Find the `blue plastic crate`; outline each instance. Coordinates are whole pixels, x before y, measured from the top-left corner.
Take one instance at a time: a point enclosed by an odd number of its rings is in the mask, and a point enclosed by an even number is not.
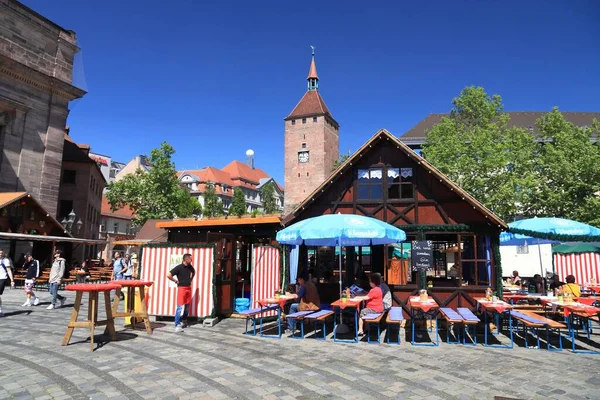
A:
[[[238,298],[236,299],[235,300],[235,311],[238,312],[244,311],[249,309],[250,303],[250,299],[248,298]]]

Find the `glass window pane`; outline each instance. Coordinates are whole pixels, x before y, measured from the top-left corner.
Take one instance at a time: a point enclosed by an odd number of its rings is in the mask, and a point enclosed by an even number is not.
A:
[[[399,168],[389,168],[387,171],[387,180],[388,184],[397,183],[399,182],[400,178],[400,172]]]
[[[369,199],[369,186],[367,185],[358,185],[358,199],[361,200],[365,200]]]
[[[397,199],[401,198],[400,193],[400,186],[402,186],[398,184],[394,184],[392,185],[388,185],[388,198],[391,199]]]
[[[369,181],[369,171],[365,169],[362,169],[358,170],[358,182],[361,183],[368,183]]]
[[[463,245],[462,254],[462,259],[472,260],[475,259],[475,251],[474,247],[475,243],[474,242],[474,236],[462,236]]]
[[[402,182],[413,182],[413,169],[411,168],[401,168],[400,171],[401,178]]]
[[[485,236],[477,236],[477,259],[480,260],[487,260],[491,259],[491,248],[487,245]]]
[[[371,185],[371,199],[381,199],[383,196],[383,189],[381,185]]]
[[[373,183],[378,183],[382,182],[382,177],[383,179],[382,173],[382,169],[378,168],[379,169],[372,169],[370,172],[370,182]]]
[[[462,264],[462,279],[464,282],[468,282],[468,284],[472,285],[476,284],[475,277],[475,266],[476,268],[475,262],[471,261],[463,261]]]
[[[413,185],[411,184],[402,184],[398,186],[400,186],[401,198],[406,199],[412,198],[414,197],[413,192]]]
[[[492,272],[491,263],[489,262],[477,262],[477,268],[478,280],[477,285],[486,286],[490,284],[492,276]]]

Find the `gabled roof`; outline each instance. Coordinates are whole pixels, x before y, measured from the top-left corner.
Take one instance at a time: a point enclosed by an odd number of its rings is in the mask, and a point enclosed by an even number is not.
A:
[[[335,182],[337,176],[347,169],[352,167],[362,155],[379,140],[388,140],[392,142],[409,157],[415,159],[417,163],[427,170],[443,183],[460,196],[473,207],[481,212],[491,222],[503,229],[509,229],[505,222],[459,186],[454,183],[440,171],[423,158],[416,153],[399,139],[386,130],[382,128],[374,135],[360,148],[334,171],[331,174],[328,178],[311,193],[307,196],[305,200],[296,207],[283,221],[285,225],[301,210],[320,196],[324,189]]]
[[[157,227],[157,222],[172,221],[168,219],[149,219],[142,227],[137,234],[134,241],[142,241],[148,243],[167,243],[168,232],[166,230]]]
[[[232,180],[243,180],[251,182],[258,185],[261,178],[269,178],[269,175],[262,170],[258,168],[252,168],[245,163],[237,160],[234,160],[221,169],[228,174]]]
[[[208,182],[224,184],[231,186],[235,185],[234,184],[229,174],[228,173],[213,167],[207,167],[200,170],[188,170],[182,171],[177,173],[180,178],[185,175],[191,175],[197,177],[200,182]]]
[[[101,211],[101,215],[116,218],[131,220],[133,217],[133,211],[126,205],[122,208],[116,211],[112,211],[109,203],[105,195],[102,196]]]
[[[22,198],[27,196],[27,192],[3,192],[1,193],[0,194],[0,208],[2,208]]]
[[[426,133],[429,130],[435,125],[441,122],[443,117],[449,117],[451,114],[430,114],[416,125],[401,136],[400,139],[407,144],[420,144],[425,141]],[[531,129],[534,134],[539,132],[535,122],[548,112],[506,112],[510,118],[509,125],[522,128]],[[561,113],[567,121],[572,123],[577,126],[586,126],[591,125],[594,118],[600,120],[600,112],[561,112]]]
[[[299,102],[288,116],[284,120],[294,119],[304,117],[324,115],[328,115],[333,119],[324,101],[321,96],[317,90],[311,90],[306,92]]]
[[[45,213],[45,218],[49,219],[51,224],[55,225],[57,229],[61,230],[61,234],[63,234],[69,238],[74,238],[69,232],[65,230],[63,226],[51,215],[46,210],[33,196],[26,192],[2,192],[0,195],[0,209],[8,206],[22,199],[27,199],[24,201],[30,201],[41,210],[44,215]]]

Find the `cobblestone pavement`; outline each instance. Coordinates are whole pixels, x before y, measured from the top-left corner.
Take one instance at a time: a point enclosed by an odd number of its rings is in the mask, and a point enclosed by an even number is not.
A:
[[[49,293],[40,291],[42,302],[38,307],[22,308],[23,290],[6,290],[2,298],[5,317],[0,319],[0,398],[29,399],[219,399],[335,399],[387,398],[400,399],[492,399],[496,396],[523,399],[567,398],[572,399],[600,399],[600,355],[574,354],[568,351],[556,352],[523,348],[499,349],[443,344],[434,348],[412,346],[404,341],[400,346],[384,344],[347,344],[328,341],[259,338],[243,335],[244,320],[227,319],[210,328],[196,325],[186,329],[184,333],[174,333],[171,322],[155,323],[154,333],[150,336],[142,330],[123,329],[123,319],[117,320],[118,341],[104,344],[91,353],[86,329],[76,329],[69,347],[60,346],[72,308],[73,294],[69,293],[65,308],[47,311]]]

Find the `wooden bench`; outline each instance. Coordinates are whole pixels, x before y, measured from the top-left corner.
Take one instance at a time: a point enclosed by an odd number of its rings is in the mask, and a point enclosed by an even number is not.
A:
[[[381,313],[375,313],[367,314],[361,318],[367,326],[367,343],[380,343],[380,335],[381,331],[380,327],[380,323],[384,316],[386,312]],[[377,340],[371,340],[371,327],[375,326],[376,324],[377,330]]]
[[[314,323],[315,337],[318,340],[325,340],[327,335],[326,330],[326,322],[330,317],[334,315],[334,311],[328,310],[322,310],[317,312],[309,314],[304,317],[304,320],[311,321]],[[321,338],[316,335],[317,325],[320,325],[323,334]]]
[[[400,345],[401,340],[401,336],[400,331],[401,325],[405,319],[404,318],[403,311],[402,307],[391,307],[388,312],[386,320],[387,328],[388,332],[387,333],[387,343],[390,344],[390,338],[392,329],[390,328],[393,326],[397,326],[398,332],[398,337],[397,341],[391,343]]]
[[[529,349],[528,342],[528,329],[531,329],[535,334],[537,341],[537,348],[540,349],[540,341],[538,329],[541,328],[545,328],[546,330],[547,350],[552,351],[558,351],[562,350],[562,336],[559,330],[567,328],[565,324],[542,316],[534,312],[528,311],[518,311],[512,310],[510,313],[511,317],[517,321],[517,327],[519,323],[523,326],[525,339],[525,347]],[[550,331],[557,330],[559,341],[559,346],[557,347],[551,345],[550,338]]]
[[[245,310],[237,314],[245,316],[246,320],[246,327],[245,334],[248,334],[254,336],[256,335],[256,317],[261,315],[265,312],[273,310],[277,310],[279,306],[274,304],[268,306]],[[253,328],[253,333],[249,334],[247,326],[250,319],[252,320]],[[261,324],[261,330],[262,328],[262,322]]]
[[[477,345],[477,340],[476,336],[477,332],[477,326],[480,322],[480,318],[475,315],[470,309],[464,307],[460,307],[456,309],[460,315],[463,319],[463,345],[470,345],[474,346]],[[469,330],[472,325],[473,328],[472,341],[471,345],[466,342],[467,335],[470,334]]]
[[[286,316],[286,320],[294,320],[300,323],[300,326],[301,336],[296,336],[295,333],[295,329],[293,330],[291,338],[299,339],[303,339],[304,337],[304,318],[311,314],[317,312],[315,311],[300,311],[293,313],[289,314]]]
[[[459,308],[456,310],[447,307],[445,308],[440,308],[440,312],[448,324],[447,331],[447,343],[452,344],[461,344],[461,331],[462,333],[462,345],[471,345],[475,346],[477,344],[476,333],[476,327],[480,320],[477,316],[473,314],[471,310],[467,308]],[[460,325],[454,342],[450,340],[450,336],[451,326],[456,324]],[[472,326],[474,327],[474,331],[472,335],[472,343],[468,344],[466,340],[469,333],[468,329]]]

